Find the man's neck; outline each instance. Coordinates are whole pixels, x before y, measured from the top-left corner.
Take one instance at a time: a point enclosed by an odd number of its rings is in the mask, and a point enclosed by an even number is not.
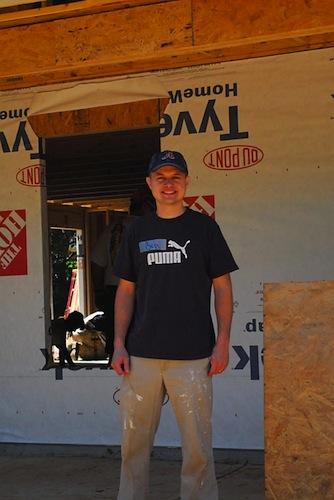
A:
[[[157,204],[156,214],[161,218],[170,219],[175,218],[181,215],[185,212],[186,208],[184,207],[183,202],[182,203],[175,206],[173,205],[163,205]]]

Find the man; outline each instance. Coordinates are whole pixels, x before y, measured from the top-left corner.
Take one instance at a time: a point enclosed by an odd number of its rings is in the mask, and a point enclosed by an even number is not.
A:
[[[218,500],[218,493],[214,470],[211,436],[212,376],[223,372],[228,365],[230,328],[232,315],[232,291],[229,273],[238,268],[218,226],[212,219],[184,207],[183,200],[189,180],[186,161],[178,151],[163,151],[154,155],[149,163],[147,182],[156,201],[156,212],[139,219],[129,227],[116,263],[115,272],[120,278],[115,304],[115,331],[113,367],[117,374],[123,375],[120,400],[123,424],[122,467],[118,500],[142,500],[147,497],[149,459],[164,397],[168,393],[181,434],[183,457],[181,477],[181,500]],[[218,329],[216,341],[210,312],[210,296],[213,284]]]

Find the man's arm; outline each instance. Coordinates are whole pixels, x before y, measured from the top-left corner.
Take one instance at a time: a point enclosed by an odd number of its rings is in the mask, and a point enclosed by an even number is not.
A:
[[[213,284],[215,299],[215,310],[217,318],[218,330],[216,343],[210,359],[211,365],[209,375],[215,375],[225,370],[228,365],[229,359],[229,350],[230,332],[233,309],[233,300],[231,279],[228,273],[213,280]]]
[[[114,352],[111,365],[112,367],[118,375],[128,374],[130,370],[129,356],[125,348],[125,340],[128,328],[132,318],[134,307],[136,284],[133,282],[122,279],[120,279],[115,300],[115,325],[114,348]]]

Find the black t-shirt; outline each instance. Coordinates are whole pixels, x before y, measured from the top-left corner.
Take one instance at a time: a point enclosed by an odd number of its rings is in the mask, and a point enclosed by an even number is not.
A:
[[[138,218],[128,229],[115,264],[115,274],[121,278],[136,283],[135,311],[126,337],[126,346],[130,355],[143,357],[163,359],[198,359],[210,356],[215,342],[215,336],[210,311],[210,301],[212,280],[238,268],[217,223],[207,216],[187,208],[181,216],[171,219],[160,218],[155,213]]]

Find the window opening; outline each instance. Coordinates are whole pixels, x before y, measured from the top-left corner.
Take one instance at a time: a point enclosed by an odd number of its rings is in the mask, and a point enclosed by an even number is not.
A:
[[[51,298],[51,316],[53,320],[59,316],[65,316],[74,309],[80,307],[79,295],[77,292],[78,287],[76,284],[76,275],[78,267],[77,256],[78,241],[79,231],[74,229],[58,228],[50,228],[51,272],[51,291],[52,289]]]

